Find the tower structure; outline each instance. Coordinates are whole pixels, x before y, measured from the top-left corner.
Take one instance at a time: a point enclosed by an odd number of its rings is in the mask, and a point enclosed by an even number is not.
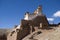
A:
[[[36,14],[41,15],[42,15],[42,6],[39,5],[37,9],[38,10],[35,10],[34,14],[38,15]]]

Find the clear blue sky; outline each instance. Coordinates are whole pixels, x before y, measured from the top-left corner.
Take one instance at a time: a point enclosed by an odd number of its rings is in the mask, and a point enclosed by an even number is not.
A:
[[[53,17],[53,14],[57,12],[58,11],[60,11],[60,0],[0,0],[0,28],[11,28],[15,26],[13,25],[19,25],[22,18],[23,20],[24,16],[24,15],[26,11],[29,11],[31,13],[35,12],[33,11],[37,9],[38,5],[42,5],[43,14],[47,15],[45,16],[49,18],[54,18],[54,23],[56,23],[60,22],[60,18],[59,20],[60,17]]]

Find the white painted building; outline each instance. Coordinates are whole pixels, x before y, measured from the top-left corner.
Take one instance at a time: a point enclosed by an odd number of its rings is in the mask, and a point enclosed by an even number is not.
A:
[[[42,15],[42,9],[40,5],[37,10],[35,10],[34,14],[30,14],[29,12],[26,12],[24,20],[31,20],[40,15]]]

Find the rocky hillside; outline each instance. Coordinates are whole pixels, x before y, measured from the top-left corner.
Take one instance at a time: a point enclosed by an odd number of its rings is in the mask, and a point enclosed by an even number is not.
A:
[[[60,40],[60,26],[58,27],[53,27],[53,29],[47,30],[41,30],[34,32],[33,33],[29,35],[22,39],[25,40]],[[36,33],[39,32],[41,31],[41,33],[39,34]]]

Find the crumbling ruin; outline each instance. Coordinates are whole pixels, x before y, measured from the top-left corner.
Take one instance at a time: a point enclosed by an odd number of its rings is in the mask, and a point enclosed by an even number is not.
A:
[[[42,7],[40,6],[36,9],[38,10],[34,10],[36,11],[32,14],[31,14],[28,12],[25,13],[25,18],[21,20],[21,24],[20,27],[19,25],[20,29],[16,29],[10,33],[7,37],[7,40],[20,40],[29,34],[39,29],[43,29],[48,28],[48,24],[49,24],[46,17],[42,12]]]
[[[39,32],[40,34],[40,30],[38,29],[48,29],[50,25],[51,26],[58,26],[59,25],[60,27],[60,23],[57,25],[52,24],[52,25],[49,24],[46,17],[42,12],[42,6],[40,6],[37,8],[38,9],[34,11],[33,14],[31,14],[28,12],[26,12],[24,16],[25,16],[24,19],[21,20],[21,24],[20,25],[16,25],[14,29],[13,27],[13,30],[10,31],[8,35],[4,37],[2,35],[2,38],[6,38],[5,40],[21,40],[29,34],[30,34],[36,31],[37,32],[39,30],[38,34]],[[1,39],[3,40],[5,39]]]

